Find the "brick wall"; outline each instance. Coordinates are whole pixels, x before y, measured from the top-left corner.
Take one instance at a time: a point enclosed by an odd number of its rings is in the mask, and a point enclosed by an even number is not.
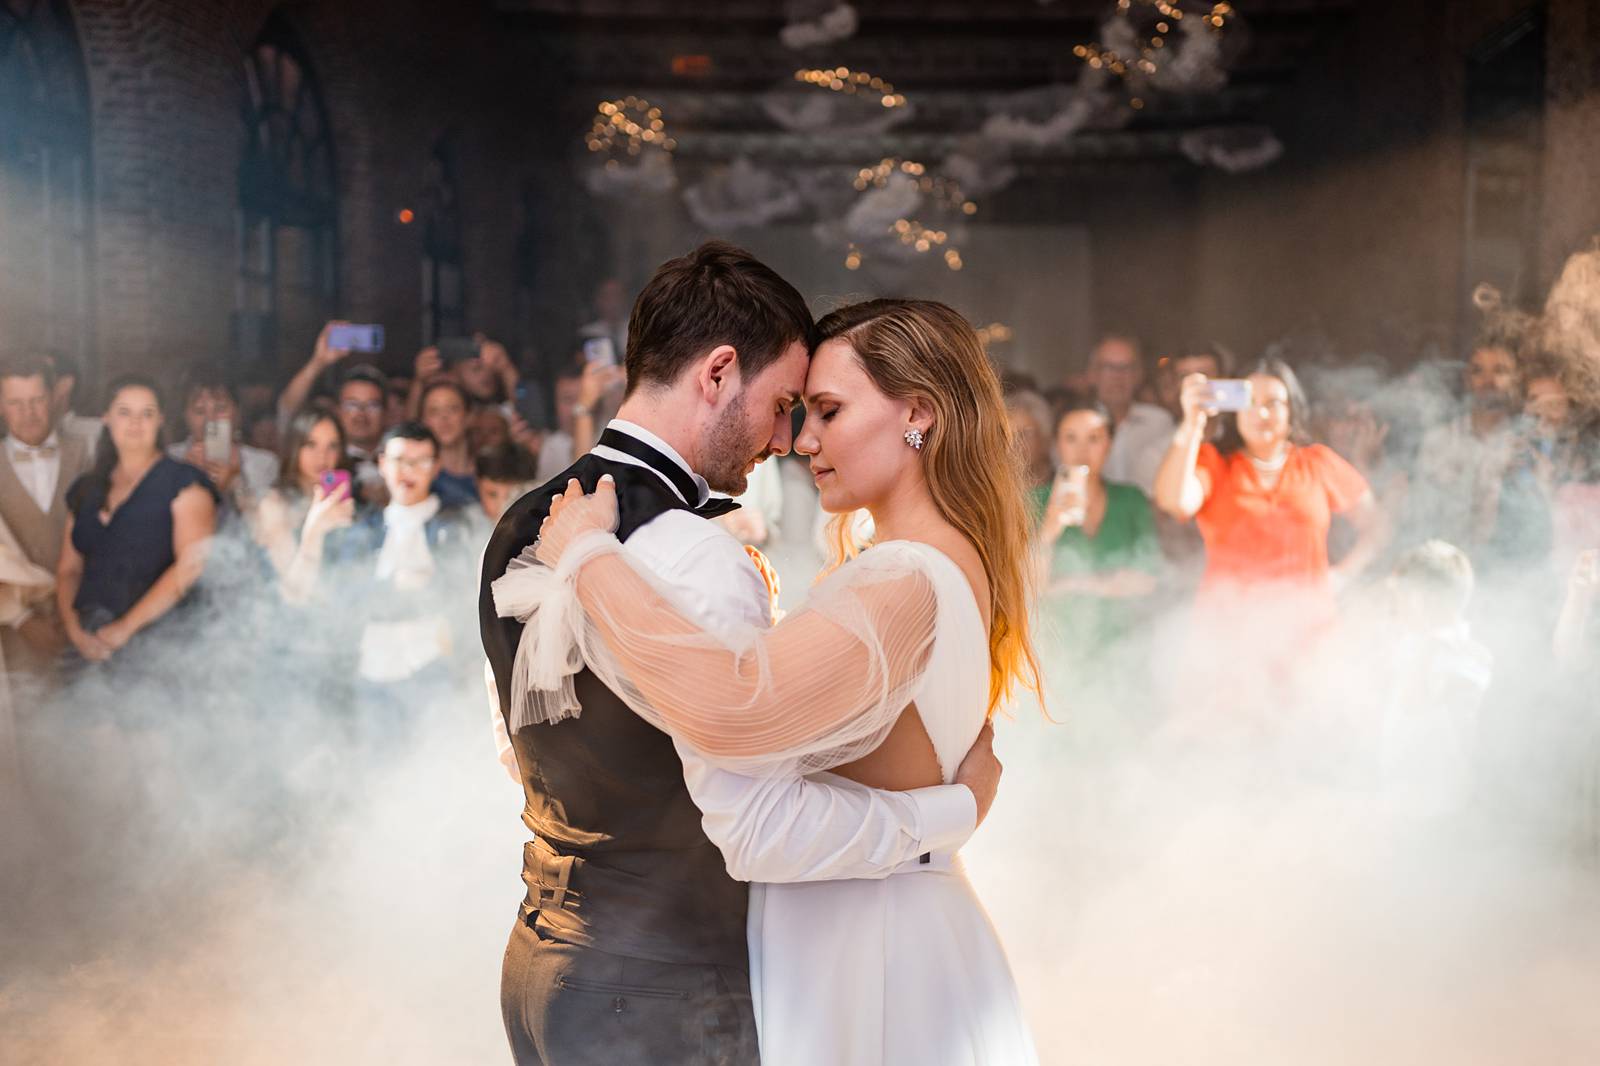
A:
[[[513,329],[512,274],[518,196],[523,183],[549,169],[549,117],[533,104],[549,89],[540,71],[521,69],[504,47],[488,4],[439,4],[421,0],[346,0],[274,4],[271,0],[78,0],[74,12],[88,74],[92,115],[95,333],[103,374],[134,368],[168,373],[194,360],[227,355],[235,297],[237,174],[245,132],[240,117],[243,55],[274,11],[295,28],[320,82],[331,126],[339,196],[339,314],[386,324],[390,341],[385,361],[393,370],[408,366],[420,340],[421,226],[400,224],[396,212],[417,203],[429,151],[437,136],[452,128],[458,137],[468,315],[473,326],[502,337]],[[284,337],[282,372],[292,371],[308,353],[309,337]]]

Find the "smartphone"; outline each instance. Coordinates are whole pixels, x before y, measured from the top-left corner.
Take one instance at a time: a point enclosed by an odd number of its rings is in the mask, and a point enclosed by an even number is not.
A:
[[[1082,465],[1072,465],[1058,470],[1053,491],[1063,506],[1062,517],[1066,526],[1082,526],[1086,519],[1089,467]]]
[[[348,470],[340,469],[334,469],[324,473],[320,479],[320,484],[326,497],[334,497],[342,485],[345,490],[345,496],[350,496],[351,474]]]
[[[330,348],[369,353],[383,352],[384,346],[384,327],[380,324],[336,324],[329,327],[328,344]]]
[[[597,364],[606,367],[615,367],[617,363],[614,342],[608,337],[586,338],[583,343],[583,350],[586,363],[591,364]]]
[[[206,463],[224,465],[229,461],[232,449],[232,424],[230,419],[207,420],[204,425],[203,454]]]
[[[1252,401],[1252,384],[1246,379],[1215,379],[1207,382],[1210,392],[1209,407],[1218,412],[1236,412],[1244,410],[1250,406]]]
[[[479,342],[471,337],[458,336],[456,337],[443,337],[437,340],[435,345],[442,361],[448,365],[472,359],[478,356],[480,348]]]

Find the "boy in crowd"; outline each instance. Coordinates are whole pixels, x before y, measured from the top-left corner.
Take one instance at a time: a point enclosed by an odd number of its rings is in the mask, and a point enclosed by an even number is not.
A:
[[[1466,614],[1475,586],[1473,567],[1464,551],[1446,542],[1432,539],[1402,556],[1390,579],[1396,638],[1390,642],[1392,673],[1381,725],[1380,753],[1385,795],[1399,811],[1416,816],[1443,815],[1459,809],[1467,798],[1478,731],[1478,711],[1493,674],[1492,653],[1472,638]]]
[[[509,505],[535,485],[536,462],[525,449],[513,443],[505,442],[479,452],[475,460],[476,486],[481,509],[491,526],[497,523]]]

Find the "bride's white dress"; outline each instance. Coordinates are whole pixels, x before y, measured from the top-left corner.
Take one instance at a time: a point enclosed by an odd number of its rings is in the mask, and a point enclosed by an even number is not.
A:
[[[764,1066],[961,1066],[1029,1064],[1037,1061],[1014,981],[998,938],[959,863],[943,859],[882,879],[751,885],[749,922],[752,986]],[[948,783],[983,725],[990,686],[987,637],[970,584],[957,564],[931,546],[896,541],[896,548],[921,553],[936,591],[938,614],[930,660],[913,699]],[[825,774],[832,786],[862,788],[847,779]]]
[[[665,584],[606,533],[593,532],[569,544],[553,572],[525,557],[496,583],[497,609],[527,623],[513,670],[513,727],[579,713],[570,677],[585,665],[634,710],[723,768],[748,775],[806,775],[844,764],[877,748],[910,703],[916,705],[947,784],[984,724],[989,695],[989,652],[983,619],[964,571],[942,552],[921,543],[894,541],[876,545],[817,585],[802,606],[776,627],[705,630]],[[878,879],[752,885],[749,925],[753,992],[764,1066],[1029,1066],[1037,1061],[1013,977],[992,927],[956,859],[937,854],[933,861]],[[834,775],[831,785],[862,788]]]

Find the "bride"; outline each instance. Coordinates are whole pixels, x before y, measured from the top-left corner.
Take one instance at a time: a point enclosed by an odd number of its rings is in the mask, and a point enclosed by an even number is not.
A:
[[[1016,683],[1037,690],[1038,668],[1029,640],[1027,519],[999,384],[975,333],[961,316],[941,303],[875,299],[827,315],[806,383],[807,417],[794,449],[808,457],[824,508],[832,513],[837,567],[801,606],[774,629],[706,632],[617,542],[615,488],[607,481],[587,497],[575,482],[555,501],[531,555],[559,578],[540,623],[543,633],[566,632],[565,645],[640,715],[730,769],[744,774],[813,774],[826,771],[864,786],[901,790],[950,782],[962,757]],[[764,1064],[1025,1064],[1037,1061],[1004,953],[958,861],[934,859],[881,879],[752,885],[749,924],[752,988]],[[862,507],[871,513],[878,541],[849,562],[851,515]],[[536,680],[513,698],[551,699]]]

